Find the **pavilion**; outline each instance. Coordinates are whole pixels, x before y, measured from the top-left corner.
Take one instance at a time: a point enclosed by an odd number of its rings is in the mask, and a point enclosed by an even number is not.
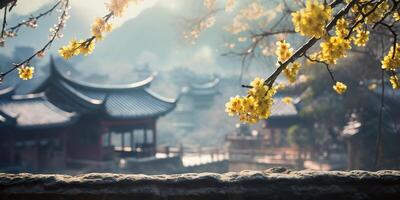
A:
[[[83,82],[72,78],[60,72],[51,59],[49,76],[28,95],[15,95],[12,88],[3,89],[0,95],[0,121],[2,157],[8,157],[9,162],[7,162],[9,166],[19,165],[29,159],[36,163],[28,163],[25,167],[30,168],[34,171],[43,168],[43,163],[50,163],[48,158],[35,158],[44,155],[41,144],[53,144],[46,147],[46,152],[54,152],[58,148],[60,153],[56,154],[58,166],[54,168],[71,167],[101,169],[110,168],[110,163],[114,163],[115,159],[126,157],[135,158],[151,157],[156,155],[157,139],[156,123],[158,118],[168,113],[174,109],[177,101],[173,99],[167,99],[151,91],[150,86],[155,76],[150,76],[142,81],[119,85],[103,85]],[[58,142],[42,142],[50,138],[56,138]],[[34,144],[25,149],[25,144]],[[18,150],[22,144],[22,150]],[[34,153],[36,157],[29,155]]]

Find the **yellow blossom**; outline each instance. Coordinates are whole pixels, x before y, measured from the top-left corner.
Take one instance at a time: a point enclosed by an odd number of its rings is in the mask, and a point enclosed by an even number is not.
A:
[[[111,24],[106,22],[103,18],[96,18],[96,19],[92,25],[91,29],[92,33],[92,34],[96,39],[97,40],[101,40],[103,37],[103,33],[111,31],[112,27],[112,25]]]
[[[300,33],[301,35],[319,38],[323,37],[326,33],[325,27],[328,22],[332,16],[332,10],[330,7],[318,2],[317,0],[307,0],[306,7],[296,12],[292,13],[292,21],[295,27],[295,31]]]
[[[67,46],[62,46],[64,47],[61,47],[58,51],[61,57],[65,58],[63,59],[68,59],[74,56],[74,52]]]
[[[293,98],[291,97],[285,97],[280,100],[286,104],[292,104],[293,102]]]
[[[400,21],[400,11],[398,11],[393,14],[393,19],[396,21]]]
[[[224,106],[226,106],[226,110],[225,110],[228,114],[232,116],[240,112],[242,108],[242,99],[238,96],[234,96],[236,97],[231,97],[229,102]]]
[[[387,55],[385,56],[381,62],[382,66],[382,69],[395,70],[400,67],[400,43],[398,43],[396,44],[396,48],[395,54],[394,52],[394,47],[392,46],[389,51]]]
[[[342,94],[346,92],[347,88],[347,86],[341,82],[336,82],[336,83],[333,87],[333,88],[337,93],[341,95]]]
[[[18,72],[19,78],[21,78],[23,80],[27,80],[32,79],[34,71],[34,67],[30,66],[24,66],[26,65],[22,66],[18,68]]]
[[[112,12],[114,16],[121,17],[123,13],[128,6],[129,0],[111,0],[111,2],[107,4],[106,5],[106,6],[110,12]]]
[[[286,67],[287,68],[283,70],[283,72],[285,76],[288,80],[290,83],[294,83],[296,80],[297,75],[301,66],[301,64],[297,62],[293,62],[295,63],[290,64]]]
[[[350,40],[348,40],[338,36],[328,38],[326,41],[320,43],[321,48],[321,52],[320,57],[321,60],[326,62],[329,64],[336,64],[337,59],[342,58],[347,56],[347,50],[351,49]]]
[[[249,89],[247,96],[241,97],[240,96],[232,97],[228,103],[226,103],[226,112],[231,116],[235,116],[233,115],[239,116],[240,121],[248,123],[254,123],[262,119],[267,119],[270,115],[273,102],[273,97],[276,92],[276,88],[274,87],[269,88],[268,86],[264,85],[264,80],[260,78],[255,78],[251,83],[251,89]]]
[[[293,50],[294,49],[290,48],[290,44],[285,41],[286,40],[281,40],[276,43],[277,47],[275,53],[278,58],[278,62],[284,62],[293,54]]]
[[[391,8],[388,7],[390,7],[387,1],[383,1],[383,3],[382,3],[375,9],[375,6],[377,4],[371,3],[373,4],[369,4],[362,9],[362,13],[365,14],[369,13],[371,10],[376,9],[374,11],[367,16],[369,17],[366,17],[365,22],[368,24],[373,24],[377,22],[383,18],[386,12]],[[359,18],[362,18],[362,16],[359,16]]]
[[[336,26],[336,35],[340,37],[345,37],[349,34],[348,25],[348,21],[347,23],[346,19],[342,18],[338,20]]]
[[[361,47],[365,46],[369,39],[369,31],[365,30],[360,29],[362,28],[357,28],[356,31],[357,33],[355,38],[354,39],[354,44]]]
[[[74,39],[70,41],[68,45],[61,47],[58,52],[64,59],[68,59],[72,57],[80,54],[80,49],[81,43],[75,39]]]
[[[87,44],[84,43],[84,41],[81,41],[82,45],[80,47],[80,53],[84,55],[85,56],[86,56],[92,53],[95,47],[95,43],[96,42],[92,41]]]
[[[389,78],[391,84],[394,90],[395,89],[400,89],[400,83],[399,78],[395,75],[390,76],[390,80]]]

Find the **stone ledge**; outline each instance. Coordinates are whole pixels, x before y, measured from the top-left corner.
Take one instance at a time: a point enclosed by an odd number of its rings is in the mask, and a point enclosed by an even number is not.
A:
[[[314,199],[318,200],[361,199],[371,199],[400,200],[400,171],[392,171],[388,170],[375,172],[361,171],[344,172],[340,171],[325,172],[311,171],[291,171],[281,168],[275,168],[263,172],[255,171],[244,171],[237,173],[216,174],[212,173],[165,175],[150,176],[146,175],[104,174],[86,174],[77,176],[59,175],[8,174],[0,174],[0,199],[72,199],[76,200],[105,199],[183,199],[187,200],[198,199],[258,199],[291,200]]]

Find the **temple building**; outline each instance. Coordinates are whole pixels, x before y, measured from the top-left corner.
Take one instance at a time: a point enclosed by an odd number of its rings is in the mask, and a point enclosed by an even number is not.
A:
[[[287,104],[281,101],[278,97],[272,107],[272,114],[268,119],[261,122],[257,126],[251,127],[245,124],[237,124],[236,129],[233,133],[228,134],[225,139],[228,145],[229,163],[229,171],[239,171],[247,169],[258,170],[263,170],[267,168],[281,166],[292,168],[299,168],[297,161],[298,149],[289,145],[286,139],[289,127],[300,120],[295,104]]]
[[[190,132],[198,127],[195,127],[199,124],[198,119],[202,112],[209,110],[213,104],[215,97],[220,94],[219,87],[220,79],[217,77],[213,77],[205,81],[200,81],[197,83],[192,82],[183,88],[181,94],[179,103],[174,113],[175,118],[174,123],[175,127],[180,130],[186,132]]]
[[[141,81],[122,85],[99,85],[75,80],[60,72],[52,60],[50,67],[50,75],[30,95],[13,95],[13,88],[4,89],[0,95],[0,126],[1,138],[0,145],[1,151],[0,155],[2,159],[1,167],[11,167],[15,168],[22,167],[31,171],[38,171],[46,169],[82,169],[105,170],[114,167],[116,158],[141,158],[155,156],[157,144],[157,131],[156,127],[157,119],[173,110],[177,100],[164,98],[150,90],[150,86],[155,76],[150,76]]]

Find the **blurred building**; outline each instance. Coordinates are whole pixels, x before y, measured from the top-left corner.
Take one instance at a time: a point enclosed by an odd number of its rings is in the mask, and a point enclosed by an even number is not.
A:
[[[271,115],[268,119],[261,122],[259,126],[251,127],[245,124],[237,124],[236,131],[227,135],[226,137],[226,141],[228,145],[229,163],[229,171],[254,170],[263,170],[267,168],[282,166],[289,168],[302,168],[300,160],[300,152],[298,148],[290,146],[286,140],[289,127],[294,124],[299,122],[300,118],[297,109],[293,103],[288,104],[283,102],[278,98],[273,105]]]
[[[157,119],[173,110],[177,100],[164,98],[153,92],[148,88],[155,77],[151,76],[141,81],[122,85],[98,85],[74,80],[60,72],[52,61],[50,75],[29,95],[15,95],[14,88],[5,88],[0,95],[0,149],[1,167],[17,171],[46,171],[77,168],[96,169],[106,170],[114,167],[116,158],[142,158],[155,156],[157,144],[157,132],[156,127]]]
[[[202,112],[209,110],[213,104],[215,97],[220,94],[219,89],[220,78],[214,76],[196,80],[189,81],[188,80],[189,84],[183,88],[179,101],[175,110],[173,114],[174,116],[174,124],[177,129],[186,133],[190,132],[199,127],[199,118]]]

